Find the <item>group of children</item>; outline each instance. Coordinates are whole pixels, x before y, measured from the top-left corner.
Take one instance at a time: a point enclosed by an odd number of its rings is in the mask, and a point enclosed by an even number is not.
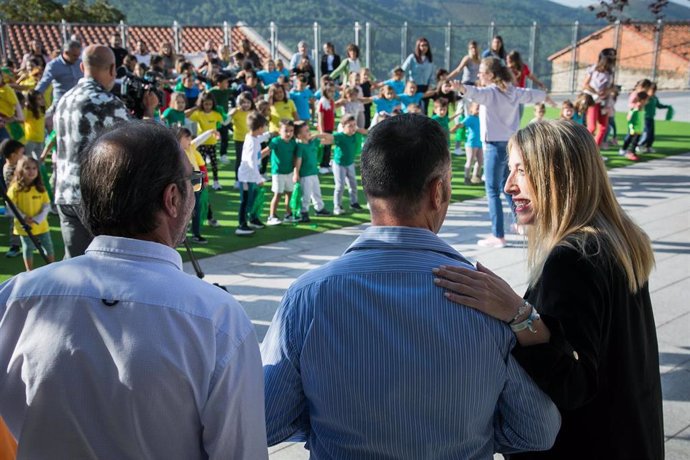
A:
[[[316,214],[323,217],[332,213],[324,207],[318,174],[333,174],[335,185],[332,214],[340,215],[346,212],[342,197],[347,184],[349,195],[349,206],[352,211],[360,211],[354,158],[360,151],[369,126],[398,113],[422,113],[428,98],[433,101],[433,117],[450,137],[451,133],[464,134],[456,137],[456,154],[466,152],[465,184],[481,185],[482,154],[479,130],[478,105],[457,104],[460,98],[441,70],[438,86],[422,94],[413,81],[405,81],[403,69],[395,68],[389,80],[376,83],[366,67],[350,73],[342,84],[325,75],[321,78],[319,90],[310,87],[308,75],[297,73],[291,77],[276,69],[275,61],[268,59],[264,70],[258,72],[245,63],[232,79],[227,72],[210,70],[193,104],[184,90],[172,92],[169,105],[160,118],[171,127],[187,127],[180,139],[194,167],[204,175],[208,161],[213,179],[212,190],[220,190],[216,152],[220,151],[220,163],[227,163],[227,137],[232,134],[235,150],[235,187],[241,192],[236,235],[247,236],[266,225],[278,225],[284,222],[310,222],[309,209],[312,204]],[[192,229],[192,241],[202,244],[207,241],[199,232],[202,214],[211,226],[217,224],[203,192],[209,181],[205,178],[195,208]],[[271,180],[272,199],[266,224],[259,219],[264,191],[260,185]],[[195,69],[189,66],[180,69],[182,79],[193,80]],[[292,195],[297,184],[302,203],[296,207]],[[277,212],[282,200],[286,206],[282,218]],[[370,120],[371,105],[375,106],[374,117]],[[340,110],[340,124],[336,123]],[[451,107],[455,113],[449,117]],[[310,128],[316,126],[315,134]],[[270,161],[270,176],[267,168]]]
[[[622,146],[619,150],[619,154],[632,161],[639,161],[638,153],[654,153],[653,145],[655,137],[655,121],[656,109],[667,109],[672,111],[672,106],[662,104],[656,96],[657,84],[647,79],[643,79],[637,82],[628,99],[627,127],[626,134]],[[591,95],[584,92],[579,94],[575,101],[566,100],[562,102],[560,118],[566,120],[571,120],[582,125],[586,124],[586,114],[588,110],[595,102]],[[617,146],[615,116],[609,116],[609,126],[610,144]],[[542,102],[535,105],[535,117],[529,122],[541,121],[545,115],[545,106]],[[619,88],[614,88],[614,102],[618,95]]]
[[[377,82],[366,67],[321,77],[319,88],[314,87],[313,75],[287,70],[280,60],[266,59],[264,69],[255,69],[256,64],[237,53],[226,62],[209,51],[202,65],[196,67],[181,56],[175,64],[175,70],[165,69],[160,59],[152,59],[149,68],[133,59],[125,59],[124,65],[142,78],[148,71],[158,75],[165,89],[164,109],[158,115],[160,121],[173,128],[198,177],[195,189],[195,207],[191,225],[192,241],[199,244],[208,242],[202,235],[202,222],[218,227],[208,195],[223,188],[218,177],[221,165],[229,163],[230,135],[234,143],[235,186],[241,195],[236,235],[250,235],[265,226],[261,219],[264,182],[270,181],[272,195],[266,225],[278,225],[284,222],[310,222],[309,209],[312,204],[317,216],[340,215],[347,211],[342,197],[347,184],[350,211],[360,211],[355,164],[369,126],[399,113],[420,113],[432,116],[446,133],[449,141],[455,136],[454,154],[466,156],[464,182],[468,185],[481,185],[483,156],[477,104],[462,100],[443,69],[436,73],[436,86],[421,92],[414,81],[407,81],[402,67],[395,68],[388,80]],[[50,90],[43,95],[33,90],[42,73],[41,63],[30,61],[13,86],[20,98],[13,99],[14,92],[0,78],[0,114],[11,129],[15,102],[23,107],[24,112],[17,144],[3,144],[4,174],[11,192],[23,206],[28,203],[28,222],[52,258],[52,245],[48,240],[46,215],[50,210],[50,184],[40,175],[33,174],[51,148],[43,146],[46,136],[46,105]],[[629,132],[621,151],[632,160],[638,144],[650,152],[654,138],[654,109],[667,108],[654,97],[656,86],[644,79],[630,96]],[[574,102],[564,101],[560,117],[584,124],[588,107],[595,102],[584,92]],[[324,206],[318,174],[333,174],[335,185],[332,213]],[[31,241],[21,238],[26,267],[31,268]],[[544,104],[537,104],[535,121],[544,117]],[[10,253],[18,254],[20,242],[12,240]],[[24,160],[18,160],[20,150],[27,152]],[[22,229],[14,224],[17,235],[23,236]],[[282,201],[285,213],[278,213]]]

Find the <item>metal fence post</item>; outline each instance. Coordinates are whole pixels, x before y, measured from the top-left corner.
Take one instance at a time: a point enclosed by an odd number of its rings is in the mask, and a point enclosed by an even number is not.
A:
[[[370,58],[371,42],[370,27],[370,23],[366,21],[365,26],[365,41],[366,49],[365,60],[365,64],[367,68],[370,68]]]
[[[659,59],[660,59],[661,49],[663,30],[663,22],[660,18],[657,22],[655,30],[654,46],[653,63],[652,75],[651,77],[652,81],[656,81],[658,73]]]
[[[120,34],[122,45],[123,48],[127,49],[128,45],[128,41],[127,32],[128,29],[126,24],[125,24],[123,20],[121,20],[119,24]]]
[[[181,48],[180,31],[180,27],[178,22],[174,20],[172,28],[173,36],[173,46],[176,54],[180,54]]]
[[[407,52],[408,30],[408,23],[404,22],[403,26],[401,29],[401,56],[400,63],[404,62],[407,56]]]
[[[3,61],[7,60],[8,55],[8,51],[6,44],[6,25],[5,21],[0,21],[0,56]]]
[[[450,70],[451,62],[451,55],[452,23],[449,21],[446,28],[445,41],[445,68]]]
[[[579,29],[579,21],[575,21],[572,32],[572,41],[571,45],[572,49],[571,70],[570,79],[570,92],[574,93],[576,88],[577,82],[577,75],[576,77],[577,69],[578,41]]]
[[[494,35],[495,37],[496,30],[494,21],[492,21],[489,26],[488,33],[488,48],[491,49],[491,45]]]
[[[62,19],[61,22],[61,31],[62,39],[63,43],[68,41],[69,39],[69,33],[68,29],[69,27],[66,21],[67,20]]]
[[[319,55],[319,51],[321,47],[320,42],[319,26],[318,22],[314,22],[313,27],[314,38],[313,59],[316,85],[320,87],[320,74]]]
[[[532,70],[533,73],[535,69],[535,59],[537,48],[537,23],[538,22],[534,21],[531,28],[530,41],[529,56],[528,58],[529,66]],[[526,79],[529,80],[528,85],[529,89],[533,87],[533,83],[531,79]]]
[[[355,22],[354,29],[354,41],[355,45],[359,47],[360,45],[360,33],[361,27],[359,22]]]
[[[621,44],[621,24],[620,20],[615,21],[614,38],[614,43],[613,45],[616,50],[616,58],[614,70],[614,75],[618,75],[619,72],[620,60],[619,52]]]
[[[230,29],[227,21],[223,21],[223,44],[227,46],[229,43],[231,39]]]
[[[270,52],[271,58],[275,60],[276,56],[277,42],[277,33],[276,26],[275,22],[271,21],[270,24]]]

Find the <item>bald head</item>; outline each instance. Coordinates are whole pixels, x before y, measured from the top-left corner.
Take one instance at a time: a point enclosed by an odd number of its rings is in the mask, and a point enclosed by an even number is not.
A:
[[[101,45],[90,45],[83,51],[83,59],[85,70],[85,74],[91,72],[101,70],[108,70],[110,66],[115,64],[115,58],[113,52],[109,47]]]
[[[90,77],[97,81],[108,90],[112,89],[115,79],[115,58],[113,52],[109,47],[101,45],[90,45],[83,51],[83,71],[85,77]]]

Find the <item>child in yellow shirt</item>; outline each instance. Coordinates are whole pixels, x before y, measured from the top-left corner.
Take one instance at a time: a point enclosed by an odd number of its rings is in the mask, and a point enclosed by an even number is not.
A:
[[[20,159],[11,184],[7,193],[25,221],[30,227],[30,231],[36,238],[45,251],[49,262],[54,262],[54,250],[47,218],[50,208],[50,201],[46,190],[39,173],[39,164],[36,159],[25,156]],[[14,220],[14,234],[19,235],[21,241],[23,258],[26,270],[30,271],[33,267],[33,252],[36,247],[20,223],[18,218]]]
[[[211,130],[216,131],[223,123],[224,119],[220,112],[215,109],[215,100],[213,95],[208,92],[203,92],[198,99],[196,106],[185,111],[185,113],[190,120],[197,123],[197,133],[202,133]],[[218,179],[218,168],[216,150],[216,146],[217,140],[215,136],[211,136],[198,147],[199,152],[211,163],[211,168],[213,176],[213,190],[219,190],[222,188]]]

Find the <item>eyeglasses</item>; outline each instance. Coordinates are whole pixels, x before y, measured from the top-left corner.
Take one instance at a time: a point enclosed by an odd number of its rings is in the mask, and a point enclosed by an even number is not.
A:
[[[194,192],[198,192],[201,191],[202,187],[203,173],[200,171],[193,171],[189,177],[188,175],[188,179],[190,180]]]

